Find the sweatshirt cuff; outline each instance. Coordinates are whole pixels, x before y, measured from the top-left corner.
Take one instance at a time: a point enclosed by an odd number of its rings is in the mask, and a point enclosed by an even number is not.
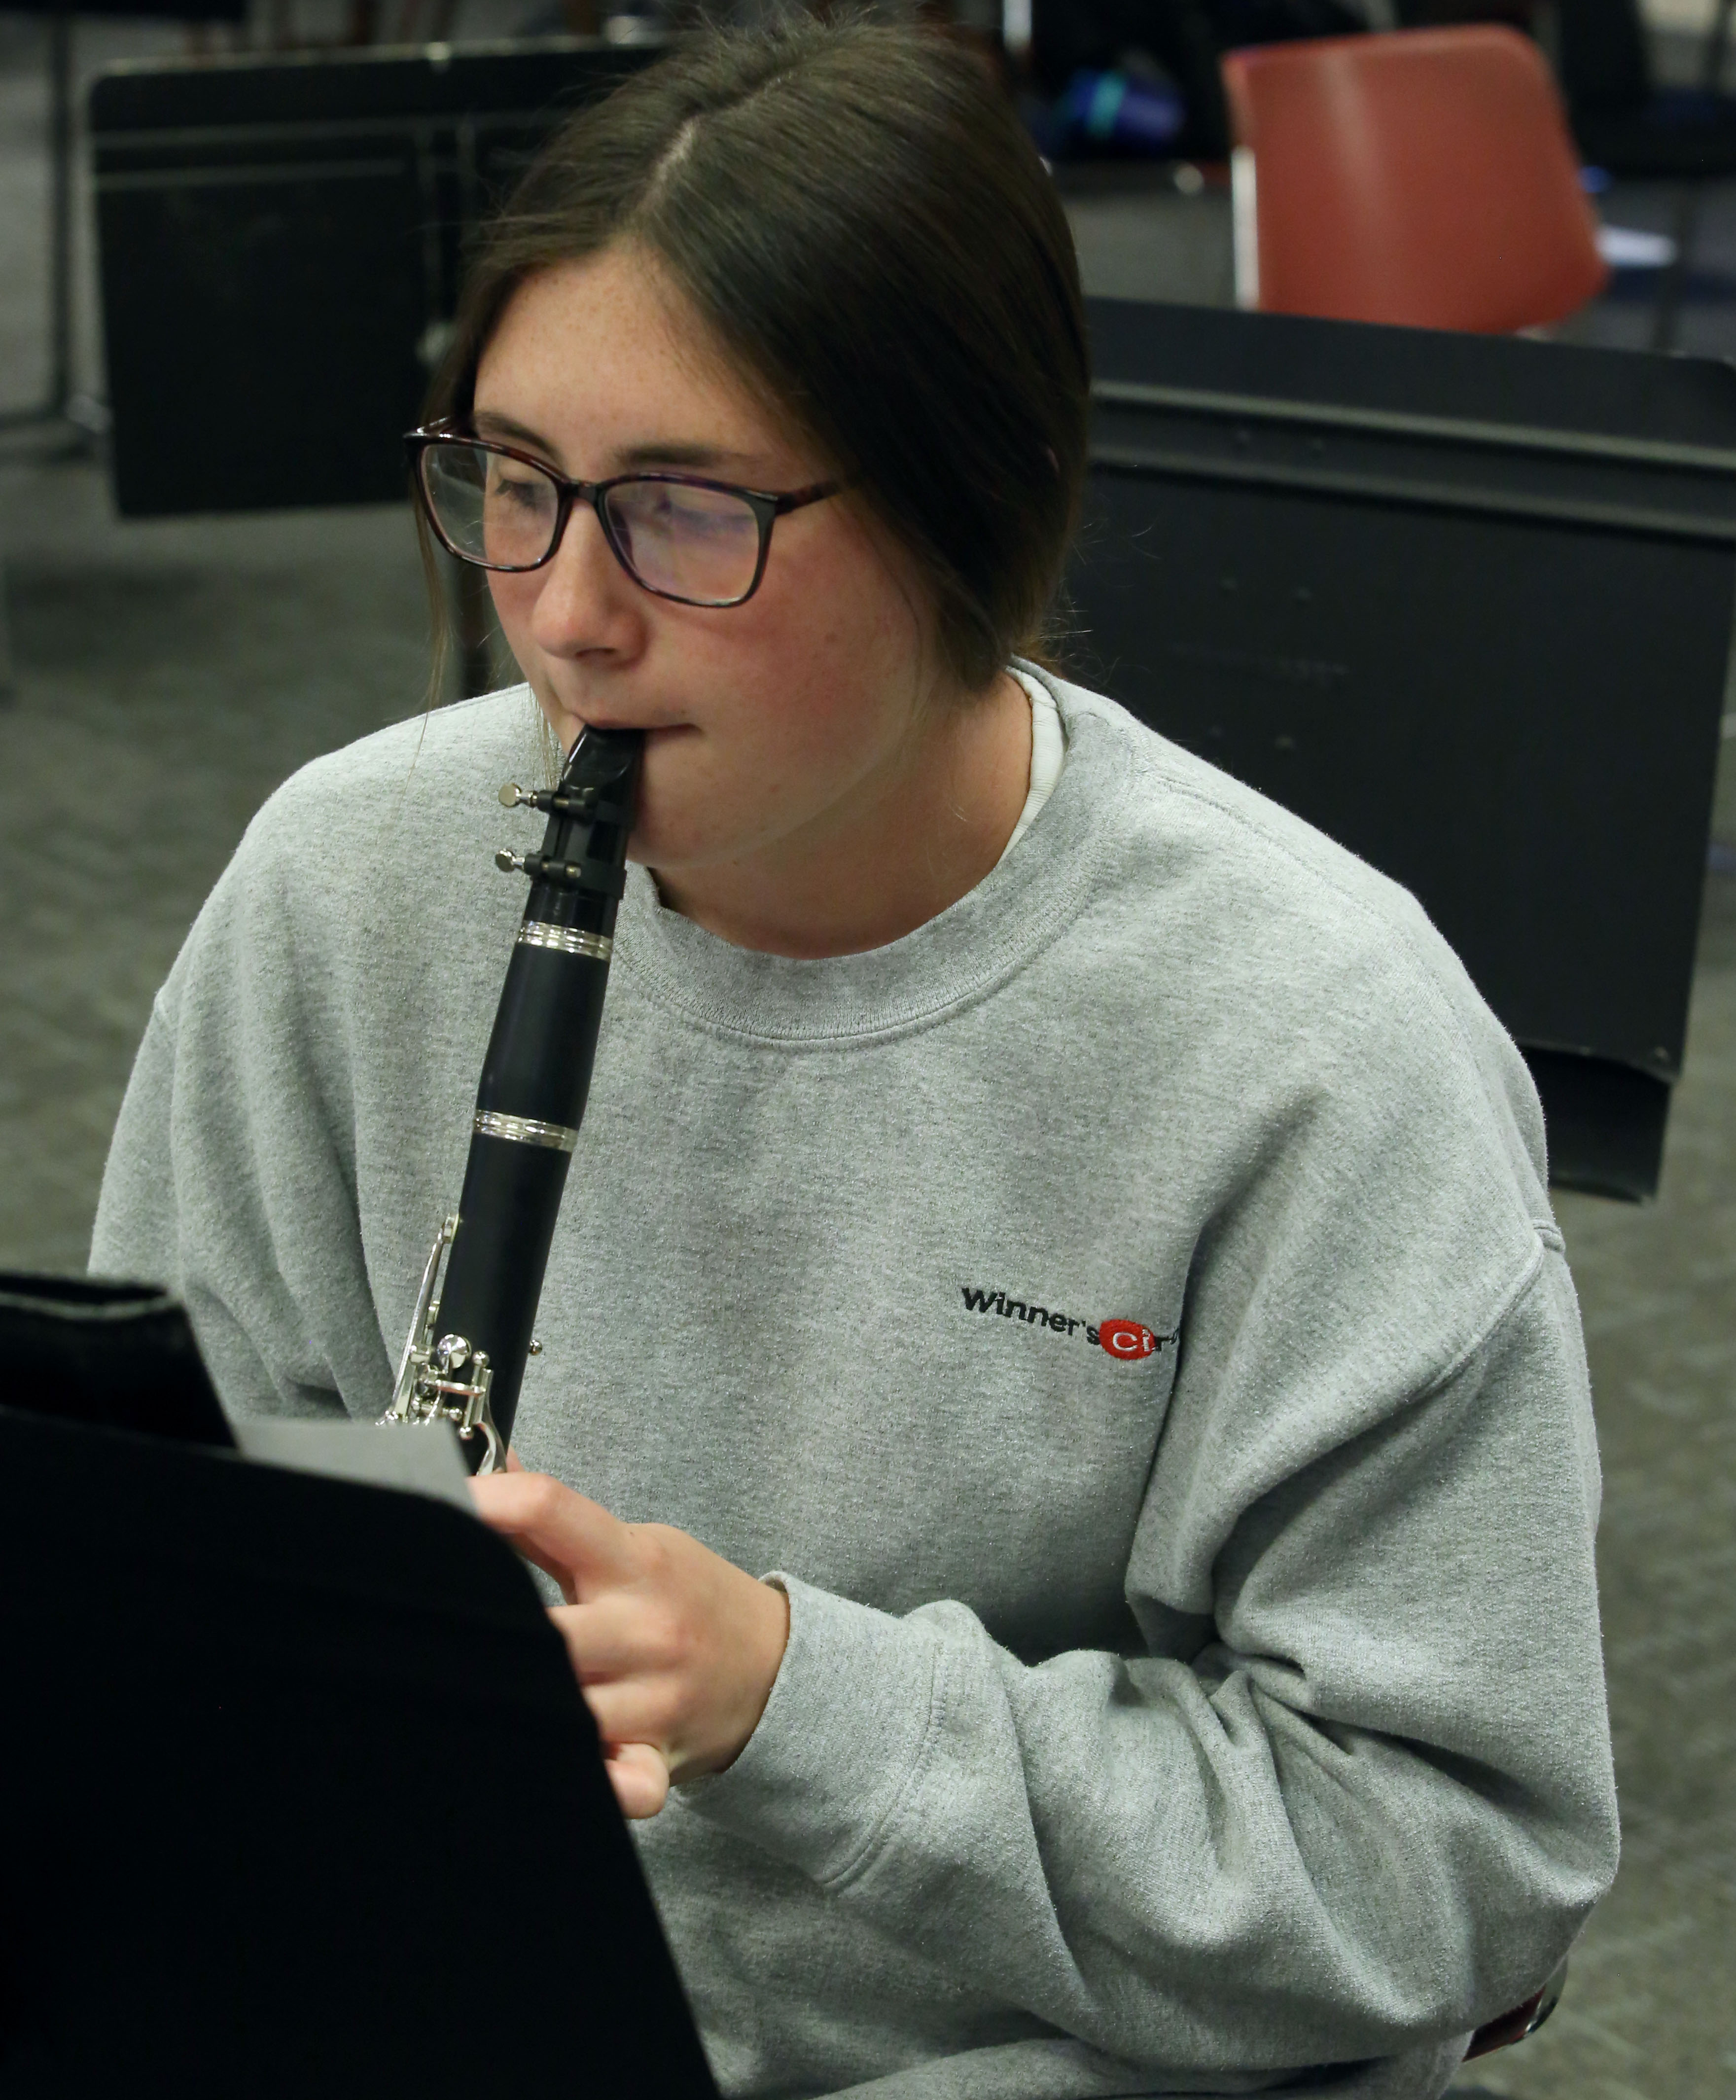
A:
[[[677,1789],[675,1798],[690,1812],[780,1857],[823,1886],[836,1886],[866,1864],[899,1819],[900,1807],[917,1785],[932,1739],[941,1691],[942,1643],[935,1630],[811,1586],[778,1572],[764,1578],[786,1590],[790,1604],[790,1638],[767,1705],[753,1735],[730,1767]]]

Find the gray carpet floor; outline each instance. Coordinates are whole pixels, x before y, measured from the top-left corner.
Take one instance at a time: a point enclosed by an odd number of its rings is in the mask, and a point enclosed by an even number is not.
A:
[[[0,1265],[81,1265],[108,1133],[152,997],[201,899],[262,796],[305,759],[416,708],[426,682],[428,618],[408,517],[398,510],[121,525],[112,518],[99,465],[13,439],[0,442],[0,519],[17,665],[17,691],[0,727]],[[1537,2038],[1466,2071],[1464,2083],[1527,2100],[1707,2100],[1736,2093],[1736,880],[1708,880],[1687,1067],[1674,1105],[1662,1196],[1641,1210],[1563,1197],[1561,1211],[1583,1298],[1606,1478],[1602,1553],[1610,1688],[1627,1850],[1617,1886],[1584,1935],[1562,2010]],[[41,97],[34,32],[0,16],[0,389],[15,402],[33,395],[41,374]],[[1113,192],[1070,199],[1092,289],[1219,302],[1229,297],[1227,222],[1223,199]],[[1683,342],[1707,354],[1736,351],[1736,308],[1712,297],[1690,309]],[[1613,298],[1586,318],[1590,340],[1637,342],[1634,302]],[[1712,200],[1708,254],[1736,258],[1736,192]],[[1624,223],[1657,223],[1668,200],[1637,189],[1607,210]],[[1736,848],[1736,766],[1721,784],[1717,836]],[[138,33],[108,30],[88,47],[96,55],[139,46]],[[80,356],[93,384],[99,374],[87,297]]]

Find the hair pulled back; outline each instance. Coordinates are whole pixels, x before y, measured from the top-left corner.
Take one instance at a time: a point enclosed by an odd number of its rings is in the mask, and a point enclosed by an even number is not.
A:
[[[932,599],[943,665],[967,692],[984,689],[1013,655],[1039,648],[1075,522],[1086,463],[1088,364],[1077,264],[1068,227],[1042,162],[988,71],[966,48],[932,31],[863,20],[826,23],[799,19],[759,32],[707,29],[569,121],[541,151],[474,260],[430,411],[461,420],[470,412],[479,359],[515,289],[539,271],[631,240],[654,257],[714,331],[744,378],[806,437],[906,552]]]

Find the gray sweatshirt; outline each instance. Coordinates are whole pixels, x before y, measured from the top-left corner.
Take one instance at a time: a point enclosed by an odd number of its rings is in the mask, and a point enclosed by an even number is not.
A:
[[[737,950],[663,907],[642,870],[628,884],[593,1092],[555,1243],[514,1440],[523,1454],[631,1520],[669,1522],[790,1591],[791,1639],[761,1723],[738,1761],[635,1832],[719,2080],[728,2095],[1007,2100],[1290,2088],[1401,2100],[1440,2092],[1471,2028],[1528,1995],[1612,1876],[1617,1842],[1592,1558],[1599,1480],[1575,1302],[1546,1195],[1542,1123],[1522,1061],[1411,898],[1306,826],[1085,692],[1060,686],[1068,762],[1030,833],[970,895],[884,950],[806,963]],[[538,767],[533,711],[522,688],[395,727],[306,768],[258,814],[158,999],[115,1135],[91,1263],[176,1286],[233,1410],[372,1417],[385,1404],[432,1229],[457,1194],[475,1087],[524,889],[489,864],[496,845],[535,845],[536,820],[501,812],[492,790]]]

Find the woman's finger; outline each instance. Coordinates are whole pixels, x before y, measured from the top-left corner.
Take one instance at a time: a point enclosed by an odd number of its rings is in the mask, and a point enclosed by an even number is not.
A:
[[[606,1745],[628,1741],[646,1743],[668,1752],[671,1716],[665,1702],[658,1697],[654,1688],[648,1687],[641,1681],[583,1684],[580,1690],[600,1738]]]
[[[550,1608],[549,1617],[562,1635],[580,1681],[587,1685],[659,1672],[665,1660],[651,1620],[643,1605],[628,1592],[608,1591],[589,1601]]]
[[[652,1745],[637,1743],[609,1745],[605,1752],[606,1769],[622,1813],[629,1819],[641,1820],[656,1815],[666,1803],[670,1784],[668,1766],[661,1754]]]
[[[533,1564],[554,1580],[569,1604],[576,1603],[577,1594],[571,1570],[553,1556],[540,1550],[533,1544],[521,1538],[509,1537],[509,1541],[522,1559]]]
[[[469,1485],[479,1515],[524,1555],[558,1577],[569,1571],[578,1592],[630,1578],[636,1568],[631,1529],[601,1507],[546,1475],[519,1469],[473,1479]]]

